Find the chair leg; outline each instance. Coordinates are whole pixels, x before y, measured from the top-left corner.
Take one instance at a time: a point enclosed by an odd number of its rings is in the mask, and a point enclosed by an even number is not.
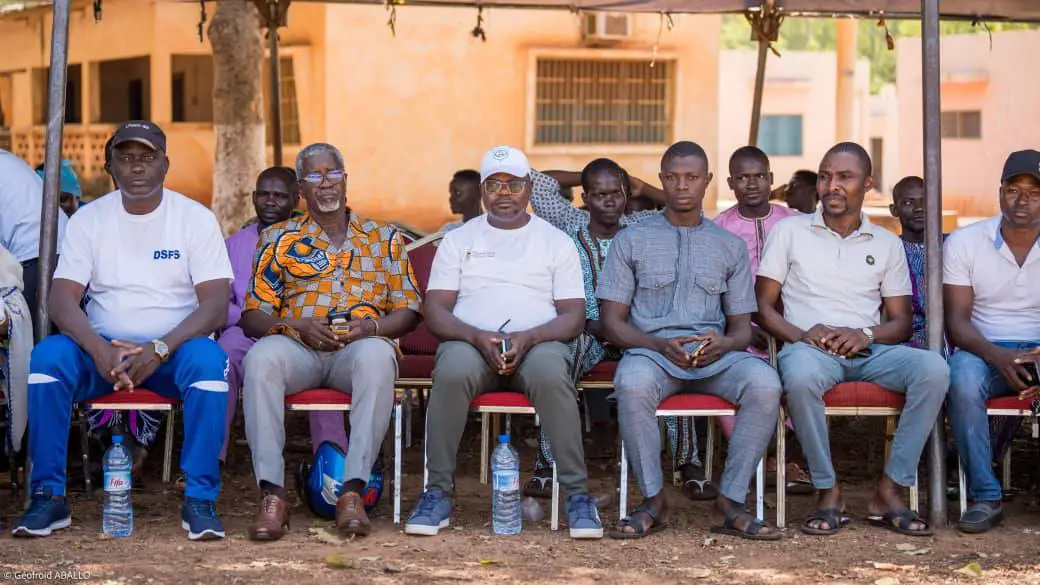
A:
[[[915,472],[915,477],[914,482],[910,489],[909,500],[910,498],[910,507],[912,511],[916,513],[919,512],[920,507],[919,496],[919,485],[918,476]]]
[[[1002,486],[1004,491],[1010,490],[1011,486],[1011,450],[1009,446],[1002,460]]]
[[[897,417],[891,416],[885,417],[886,423],[885,444],[884,457],[882,465],[886,465],[890,457],[892,441],[893,441],[896,429]]]
[[[705,466],[705,476],[706,480],[711,481],[713,467],[715,447],[715,417],[707,417],[707,434],[706,443]]]
[[[756,516],[761,521],[765,522],[765,474],[764,476],[766,456],[763,456],[759,461],[756,467]]]
[[[486,485],[488,481],[489,449],[488,426],[490,415],[486,412],[481,412],[481,460],[480,483]]]
[[[785,411],[781,408],[779,413],[777,427],[776,454],[776,496],[777,500],[776,504],[777,508],[776,519],[777,527],[783,529],[786,524],[786,423]]]
[[[80,432],[81,454],[82,465],[84,472],[84,479],[87,498],[93,498],[93,487],[90,467],[89,444],[89,429],[86,414],[83,410],[77,408],[78,414],[78,424]]]
[[[394,406],[394,474],[393,497],[393,520],[395,525],[401,523],[401,492],[402,448],[402,414],[403,407],[401,402],[397,402]]]
[[[411,389],[404,389],[402,399],[403,403],[404,431],[404,436],[403,438],[405,447],[411,448],[412,443],[412,430],[411,426],[412,418],[412,398],[413,394]]]
[[[552,487],[551,518],[551,530],[555,531],[559,529],[559,519],[560,493],[557,472],[557,466],[555,461],[552,462],[552,477],[553,483]]]
[[[618,499],[619,515],[619,519],[624,519],[627,515],[628,479],[628,465],[623,439],[620,443],[620,457],[619,470],[620,474],[619,481],[619,495]]]
[[[967,509],[967,493],[966,476],[965,476],[963,464],[958,457],[959,494],[960,514],[963,516]]]
[[[428,432],[425,425],[424,426],[423,448],[424,452],[423,479],[423,494],[428,490],[428,480],[429,476],[428,463],[428,442],[426,438],[426,433]]]
[[[175,419],[176,409],[171,409],[168,414],[166,428],[166,432],[164,452],[163,471],[162,479],[165,484],[169,484],[171,480],[171,471],[172,457],[173,437],[175,433]]]

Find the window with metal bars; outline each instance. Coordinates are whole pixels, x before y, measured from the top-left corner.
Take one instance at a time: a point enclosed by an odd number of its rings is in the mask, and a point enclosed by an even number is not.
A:
[[[948,111],[942,112],[941,116],[942,138],[970,139],[981,139],[981,111]]]
[[[671,144],[674,118],[674,82],[675,62],[671,60],[623,59],[619,60],[539,58],[536,65],[534,145],[635,144]]]
[[[301,138],[299,118],[299,111],[293,59],[291,55],[280,57],[280,87],[282,143],[286,145],[301,145]],[[263,85],[267,144],[270,145],[273,141],[273,126],[269,106],[271,97],[267,77],[269,68],[266,57],[263,69]]]

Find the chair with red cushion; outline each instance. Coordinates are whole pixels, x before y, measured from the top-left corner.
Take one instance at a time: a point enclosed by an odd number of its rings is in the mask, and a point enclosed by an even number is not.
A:
[[[524,393],[509,391],[492,391],[480,394],[471,402],[470,412],[481,413],[481,461],[480,480],[482,484],[487,484],[488,478],[489,458],[491,450],[490,441],[490,418],[492,414],[501,414],[510,415],[514,414],[537,415],[533,405]],[[559,526],[559,490],[556,465],[554,461],[552,467],[553,479],[551,513],[551,529],[555,531]],[[428,468],[424,458],[424,489],[428,482]],[[509,433],[508,415],[506,433]]]
[[[887,416],[886,447],[886,461],[891,437],[894,436],[896,419],[902,411],[905,401],[904,395],[867,382],[845,382],[835,386],[823,395],[826,416]],[[777,444],[776,448],[777,468],[777,527],[784,528],[786,521],[786,457],[785,448],[787,428],[785,422],[787,417],[785,407],[782,403],[777,429]],[[919,493],[917,479],[910,490],[910,508],[916,513],[919,509]]]
[[[671,416],[686,417],[705,417],[709,418],[706,442],[705,475],[707,480],[711,479],[715,442],[714,417],[735,416],[738,407],[723,399],[709,394],[682,393],[670,396],[661,401],[655,413],[658,418]],[[623,520],[627,515],[628,479],[628,465],[624,443],[622,440],[620,452],[619,515]],[[760,459],[756,472],[756,515],[759,520],[764,520],[765,494],[764,462]]]
[[[162,479],[164,483],[169,483],[171,478],[172,452],[176,407],[181,404],[181,400],[166,398],[143,387],[130,390],[114,392],[101,397],[84,401],[78,405],[80,410],[105,410],[128,411],[140,410],[149,411],[167,411]],[[86,416],[81,411],[80,416],[82,455],[86,488],[88,497],[92,497],[92,484],[90,471],[88,433]]]
[[[1040,432],[1040,420],[1034,414],[1031,408],[1031,400],[1023,400],[1014,395],[989,399],[986,404],[987,408],[987,416],[1004,416],[1027,417],[1032,418],[1033,436],[1037,437]],[[967,509],[967,487],[963,464],[958,460],[959,482],[959,495],[961,514],[965,513]],[[1006,490],[1010,488],[1011,480],[1011,453],[1009,448],[1002,460],[1002,487]]]
[[[331,411],[350,412],[352,404],[352,395],[348,393],[329,388],[316,388],[302,391],[285,397],[286,410],[308,412],[319,411],[326,412]],[[393,410],[394,424],[393,522],[400,525],[401,505],[402,436],[402,402],[395,399]]]
[[[424,321],[415,330],[402,337],[399,342],[402,355],[399,361],[399,369],[397,387],[404,391],[405,417],[405,445],[410,447],[412,434],[411,400],[412,390],[417,392],[420,404],[420,410],[425,411],[425,391],[432,387],[432,377],[435,355],[439,342],[429,331]],[[408,256],[417,280],[417,285],[421,294],[425,295],[433,262],[437,249],[439,238],[426,242],[408,251]]]

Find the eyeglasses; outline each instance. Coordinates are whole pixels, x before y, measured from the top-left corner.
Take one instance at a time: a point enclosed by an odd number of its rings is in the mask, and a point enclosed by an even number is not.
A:
[[[325,173],[317,172],[312,172],[304,176],[303,177],[303,181],[315,186],[319,185],[325,180],[332,184],[343,182],[346,178],[345,170],[341,169],[334,170],[331,170]]]
[[[499,193],[505,186],[511,194],[521,194],[524,190],[527,184],[527,180],[523,179],[516,179],[508,181],[502,181],[494,179],[487,179],[483,184],[484,191],[489,194]]]

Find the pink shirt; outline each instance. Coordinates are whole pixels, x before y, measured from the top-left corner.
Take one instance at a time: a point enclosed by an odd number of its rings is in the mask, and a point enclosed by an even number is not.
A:
[[[743,239],[747,245],[752,274],[756,274],[761,256],[768,234],[776,223],[785,218],[802,214],[798,211],[785,206],[773,203],[770,207],[770,211],[765,217],[756,219],[746,218],[739,213],[737,206],[732,207],[718,215],[714,222],[721,227]]]
[[[748,218],[741,215],[736,205],[718,215],[714,222],[721,227],[744,240],[747,246],[750,266],[753,275],[757,274],[760,259],[768,234],[776,223],[785,218],[802,214],[798,211],[775,203],[770,205],[770,211],[764,218]],[[767,354],[749,346],[748,352],[768,360]]]

